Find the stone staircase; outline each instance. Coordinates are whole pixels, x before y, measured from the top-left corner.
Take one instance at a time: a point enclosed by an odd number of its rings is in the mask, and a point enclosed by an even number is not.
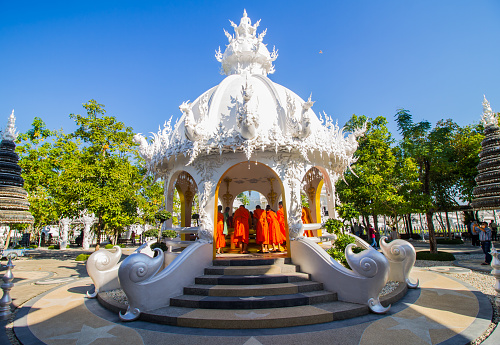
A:
[[[213,265],[205,269],[205,275],[195,278],[195,284],[184,288],[184,294],[170,299],[170,306],[142,313],[140,319],[146,321],[186,327],[226,329],[275,328],[316,324],[360,316],[369,313],[368,306],[338,301],[336,293],[324,290],[322,283],[311,281],[309,274],[300,272],[298,266],[292,264],[290,258],[270,256],[266,257],[234,258],[224,259],[218,258],[213,261]]]

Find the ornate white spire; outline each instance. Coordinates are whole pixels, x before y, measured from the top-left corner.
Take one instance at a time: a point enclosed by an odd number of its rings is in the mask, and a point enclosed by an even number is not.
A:
[[[498,125],[498,120],[497,116],[492,110],[490,104],[486,98],[484,94],[483,96],[483,103],[482,101],[483,107],[483,111],[482,118],[481,120],[485,127],[489,126]]]
[[[218,61],[222,63],[222,68],[221,73],[227,75],[247,73],[265,75],[274,73],[274,67],[271,63],[276,60],[278,53],[274,48],[271,54],[262,42],[267,30],[267,29],[257,36],[256,33],[261,20],[252,25],[245,9],[243,15],[238,26],[234,22],[230,21],[231,25],[234,29],[234,35],[229,34],[225,29],[224,32],[229,42],[223,55],[220,49],[216,52],[215,56]]]
[[[15,125],[15,121],[14,110],[12,110],[12,112],[10,116],[8,121],[7,126],[3,132],[3,136],[1,137],[5,140],[8,140],[15,141],[17,137],[17,135]]]

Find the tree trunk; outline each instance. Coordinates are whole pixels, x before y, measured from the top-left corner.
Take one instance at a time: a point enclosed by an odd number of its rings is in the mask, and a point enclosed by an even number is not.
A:
[[[430,253],[433,254],[437,254],[437,243],[435,235],[433,220],[433,212],[431,211],[427,211],[429,212],[426,212],[427,223],[429,234]]]
[[[450,240],[452,239],[452,235],[451,230],[449,218],[448,211],[445,211],[446,220],[448,233],[448,236]]]
[[[7,249],[8,249],[10,243],[11,233],[13,229],[9,227],[9,232],[8,230],[7,239],[6,237],[4,248]]]
[[[407,215],[408,222],[408,226],[410,234],[413,234],[413,230],[411,218],[411,213]]]
[[[378,216],[374,214],[372,214],[374,225],[376,231],[379,232],[378,223]]]
[[[100,214],[97,226],[97,232],[96,247],[99,247],[100,245],[101,238],[102,224],[102,218]]]

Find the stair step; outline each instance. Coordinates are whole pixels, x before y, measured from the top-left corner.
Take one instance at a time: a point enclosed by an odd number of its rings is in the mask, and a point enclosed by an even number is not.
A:
[[[270,265],[276,265],[291,264],[291,258],[280,257],[282,258],[230,258],[232,259],[221,258],[213,260],[213,266],[247,266]]]
[[[243,276],[254,275],[275,274],[282,273],[286,273],[297,272],[298,269],[297,266],[289,264],[284,264],[282,265],[268,265],[246,266],[212,266],[205,268],[205,274],[208,275],[232,275],[230,276],[239,275]]]
[[[214,274],[216,275],[206,275],[195,278],[195,284],[210,285],[253,285],[270,284],[289,283],[301,281],[307,281],[311,278],[309,274],[300,272],[292,272],[294,273],[278,274],[269,274],[247,275],[235,275],[237,276]]]
[[[337,300],[337,294],[323,290],[321,291],[313,291],[300,293],[281,295],[238,297],[205,296],[195,295],[183,295],[176,297],[170,299],[170,306],[189,308],[218,309],[250,309],[273,308],[279,308],[330,302]]]
[[[308,325],[329,322],[364,315],[368,313],[368,307],[365,305],[336,301],[322,304],[279,308],[233,310],[219,309],[215,310],[211,309],[197,309],[191,308],[167,307],[161,308],[141,314],[141,320],[171,325],[198,328],[225,329],[250,329],[290,327]]]
[[[208,285],[196,284],[184,288],[184,294],[189,295],[214,296],[239,297],[260,296],[291,294],[323,290],[323,284],[318,282],[308,281],[298,281],[300,282],[255,285]]]

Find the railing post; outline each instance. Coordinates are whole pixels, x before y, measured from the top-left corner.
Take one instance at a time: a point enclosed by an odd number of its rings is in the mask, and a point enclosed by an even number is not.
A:
[[[499,253],[496,248],[492,245],[492,247],[490,253],[491,254],[493,258],[491,264],[492,269],[491,273],[496,279],[494,286],[494,288],[496,292],[495,303],[498,309],[499,307],[500,309],[500,264]]]
[[[7,266],[6,264],[7,270],[2,279],[5,282],[1,286],[3,291],[3,295],[0,301],[0,320],[5,320],[9,319],[12,313],[10,307],[12,300],[10,296],[10,291],[14,285],[11,281],[15,278],[12,273],[13,265],[10,257],[9,256]]]

